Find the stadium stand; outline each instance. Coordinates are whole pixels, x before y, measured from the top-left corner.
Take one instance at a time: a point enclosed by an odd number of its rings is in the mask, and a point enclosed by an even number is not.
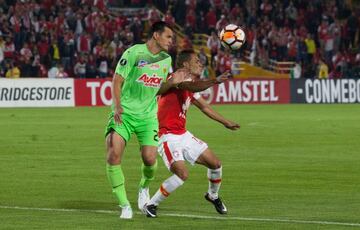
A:
[[[0,0],[0,77],[48,77],[49,73],[54,77],[90,78],[111,76],[114,66],[125,49],[135,43],[142,41],[150,24],[157,20],[161,19],[173,24],[178,36],[177,45],[171,49],[170,53],[174,58],[178,48],[193,48],[198,51],[202,50],[209,59],[203,62],[209,64],[209,74],[231,68],[234,75],[239,75],[245,69],[251,69],[258,73],[258,68],[272,72],[281,77],[296,76],[311,78],[318,76],[319,65],[326,65],[328,69],[327,77],[340,78],[359,77],[360,53],[360,34],[359,30],[360,20],[360,7],[355,1],[326,0],[289,0],[283,1],[260,0],[256,1],[244,0],[189,0],[185,1],[175,0],[164,1],[160,0],[79,0],[75,1],[63,0],[24,0],[18,1]],[[211,32],[215,32],[228,23],[236,24],[246,28],[247,43],[240,51],[229,56],[218,43],[212,47],[207,45]]]

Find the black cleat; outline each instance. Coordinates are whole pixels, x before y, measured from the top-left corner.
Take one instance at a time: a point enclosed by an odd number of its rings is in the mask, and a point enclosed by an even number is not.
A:
[[[152,204],[153,205],[145,205],[144,210],[145,213],[147,217],[153,218],[157,217],[157,213],[156,215],[157,210],[157,206],[156,206]]]
[[[210,198],[209,193],[206,193],[204,197],[205,197],[205,199],[213,204],[216,210],[219,214],[227,214],[227,209],[226,207],[219,197],[216,199],[214,199],[214,200]]]

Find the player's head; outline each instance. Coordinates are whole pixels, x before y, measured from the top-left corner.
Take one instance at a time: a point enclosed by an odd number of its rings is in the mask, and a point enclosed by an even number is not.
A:
[[[183,50],[177,55],[176,62],[176,66],[179,70],[179,68],[184,68],[188,70],[192,74],[198,76],[202,73],[203,67],[203,66],[198,56],[195,52],[194,50]]]
[[[173,41],[173,38],[174,34],[171,26],[167,23],[163,21],[159,21],[157,22],[156,22],[152,25],[151,30],[149,34],[149,39],[153,39],[158,47],[162,50],[167,51],[168,51]]]

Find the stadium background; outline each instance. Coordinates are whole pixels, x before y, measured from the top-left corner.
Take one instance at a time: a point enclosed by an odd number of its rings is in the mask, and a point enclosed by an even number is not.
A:
[[[110,1],[97,0],[69,1],[0,1],[0,108],[0,124],[0,229],[55,229],[74,228],[85,229],[118,228],[123,229],[172,228],[279,229],[327,229],[358,228],[360,224],[359,167],[359,106],[360,98],[359,1],[307,1],[303,0],[285,1],[203,1],[199,0],[177,1]],[[190,180],[159,211],[160,218],[150,222],[139,214],[131,222],[120,222],[104,173],[104,151],[102,134],[110,104],[110,78],[121,53],[134,43],[143,42],[151,23],[160,19],[173,24],[177,35],[170,53],[174,59],[179,49],[192,48],[198,52],[205,66],[202,78],[210,78],[225,70],[231,70],[233,78],[227,83],[203,92],[203,96],[220,112],[243,125],[239,132],[230,133],[213,122],[204,120],[200,113],[194,110],[190,111],[188,128],[214,148],[224,164],[224,184],[221,192],[231,211],[226,218],[218,217],[202,199],[202,191],[207,187],[203,168],[191,168]],[[239,52],[226,53],[210,34],[229,23],[240,25],[246,29],[247,43]],[[125,172],[130,199],[135,200],[140,161],[135,138],[129,145],[125,158],[129,162]],[[168,175],[167,171],[161,166],[151,191]],[[299,105],[298,103],[316,104],[323,103],[327,105]],[[76,107],[72,108],[52,108],[48,107]]]

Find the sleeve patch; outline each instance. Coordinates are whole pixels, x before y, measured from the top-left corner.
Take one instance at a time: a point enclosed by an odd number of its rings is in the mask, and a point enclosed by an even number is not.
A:
[[[125,59],[121,59],[120,61],[120,65],[125,66],[127,64],[127,60]]]

